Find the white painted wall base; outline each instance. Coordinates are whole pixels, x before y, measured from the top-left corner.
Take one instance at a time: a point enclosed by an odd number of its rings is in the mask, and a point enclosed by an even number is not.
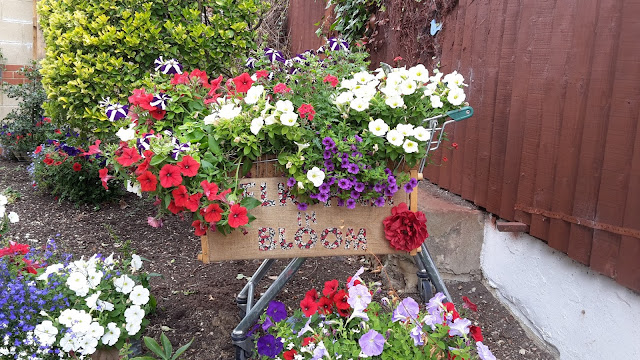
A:
[[[504,302],[517,316],[546,342],[557,349],[561,360],[640,359],[640,296],[628,289],[576,262],[564,254],[554,250],[538,239],[525,234],[499,233],[488,219],[485,225],[481,262],[483,274],[488,283],[494,287]]]

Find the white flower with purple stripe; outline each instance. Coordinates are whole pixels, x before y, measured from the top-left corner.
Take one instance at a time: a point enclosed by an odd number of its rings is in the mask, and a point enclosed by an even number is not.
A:
[[[98,104],[99,106],[103,108],[107,108],[107,107],[111,106],[111,102],[110,97],[106,97],[106,98],[103,97],[101,101]]]
[[[109,121],[113,122],[121,119],[126,117],[128,112],[128,106],[126,105],[122,105],[118,103],[114,104],[110,104],[106,109],[106,115],[109,120]]]
[[[250,69],[254,69],[255,68],[255,64],[257,61],[257,59],[252,57],[249,57],[246,62],[245,65],[246,67]]]
[[[160,92],[156,95],[155,95],[150,103],[151,106],[154,106],[159,108],[162,110],[166,110],[167,104],[167,102],[172,99],[171,98],[168,94]]]
[[[141,138],[137,139],[136,145],[139,153],[142,155],[145,151],[150,149],[150,141],[149,139],[154,136],[152,133],[145,133]]]
[[[329,47],[332,51],[343,50],[347,51],[349,49],[349,45],[347,41],[340,39],[336,38],[332,38],[330,39],[329,40]]]
[[[264,51],[265,56],[269,59],[272,63],[276,61],[283,63],[285,63],[285,59],[283,55],[280,51],[270,48],[265,48]]]
[[[154,67],[155,71],[160,71],[161,68],[165,65],[165,61],[161,55],[160,57],[154,60]]]
[[[175,160],[177,160],[180,153],[186,151],[190,150],[190,143],[186,143],[180,144],[177,140],[175,145],[174,143],[174,147],[171,152],[171,157]]]
[[[173,59],[168,59],[170,60],[166,60],[162,66],[160,66],[159,71],[163,73],[164,74],[182,74],[183,67],[182,66],[177,60]]]

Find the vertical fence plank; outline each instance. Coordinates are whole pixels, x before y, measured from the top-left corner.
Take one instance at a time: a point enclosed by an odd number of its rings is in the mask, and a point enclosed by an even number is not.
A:
[[[507,139],[509,119],[511,115],[510,96],[514,80],[515,68],[514,58],[516,53],[516,46],[519,34],[518,27],[521,17],[521,2],[503,0],[506,8],[503,14],[505,21],[499,64],[498,86],[493,116],[494,122],[491,147],[491,152],[488,195],[486,209],[491,212],[507,218],[500,210],[502,201],[503,185],[503,179],[505,175],[505,160],[507,148]]]
[[[309,49],[316,49],[322,45],[324,41],[315,34],[317,28],[314,24],[319,22],[324,15],[325,1],[290,0],[289,4],[287,22],[289,43],[290,50],[293,56]]]
[[[567,90],[564,99],[564,108],[561,114],[562,122],[560,133],[560,142],[557,148],[557,159],[553,190],[552,211],[559,213],[568,214],[572,213],[578,169],[581,142],[587,108],[587,100],[590,86],[593,55],[595,51],[595,32],[597,21],[598,2],[590,1],[576,6],[576,13],[573,22],[573,39],[570,45],[569,62],[566,70],[568,79]],[[571,224],[561,219],[551,219],[549,231],[548,244],[557,250],[567,253],[571,228]]]
[[[597,18],[595,48],[588,99],[587,111],[584,120],[584,126],[577,179],[574,197],[573,215],[580,218],[595,219],[596,209],[604,155],[604,145],[611,107],[610,101],[615,73],[616,58],[620,31],[620,16],[622,2],[601,0]],[[586,265],[590,264],[593,230],[584,226],[573,224],[571,230],[568,251],[569,256]]]
[[[613,83],[613,90],[610,102],[609,125],[607,130],[606,143],[598,198],[596,218],[600,222],[616,226],[622,226],[625,214],[625,205],[627,201],[639,201],[640,199],[631,199],[627,198],[631,166],[638,114],[640,107],[640,86],[638,82],[640,75],[640,60],[637,55],[637,37],[640,32],[640,27],[636,16],[640,13],[640,1],[625,1],[621,10],[619,37],[615,67],[615,76],[611,79]],[[600,230],[594,230],[593,244],[590,262],[592,268],[611,277],[615,277],[620,245],[620,235]]]
[[[545,77],[544,86],[544,96],[541,106],[541,125],[540,138],[537,152],[535,182],[532,199],[534,208],[550,210],[553,197],[553,187],[556,167],[548,165],[557,163],[560,137],[561,117],[564,112],[564,99],[566,95],[568,83],[567,67],[569,59],[569,55],[573,50],[571,46],[576,7],[575,2],[558,2],[551,15],[553,20],[551,26],[552,37],[550,41],[551,56],[548,65],[543,72]],[[549,219],[540,215],[531,215],[530,234],[543,239],[548,239]]]

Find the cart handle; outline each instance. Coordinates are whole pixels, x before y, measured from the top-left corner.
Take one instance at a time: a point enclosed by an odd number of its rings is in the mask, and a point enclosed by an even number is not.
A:
[[[456,121],[460,121],[468,118],[472,116],[474,111],[472,107],[468,106],[467,106],[460,109],[447,112],[447,115]]]

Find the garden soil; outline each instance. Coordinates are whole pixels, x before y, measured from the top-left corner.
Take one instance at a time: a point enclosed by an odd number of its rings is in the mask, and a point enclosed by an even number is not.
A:
[[[147,217],[155,214],[151,201],[131,195],[119,202],[97,206],[75,205],[35,191],[26,169],[27,164],[0,159],[0,192],[10,188],[20,193],[20,197],[8,210],[18,212],[20,219],[2,240],[10,239],[41,247],[49,239],[54,239],[60,248],[79,257],[100,253],[104,254],[133,252],[147,259],[143,269],[163,275],[151,279],[151,290],[157,299],[157,311],[149,317],[151,324],[143,334],[158,339],[163,330],[176,347],[194,339],[193,343],[182,359],[233,359],[235,353],[229,335],[241,317],[233,299],[260,264],[260,260],[218,262],[205,265],[197,260],[200,244],[188,222],[176,217],[166,218],[163,228],[153,228],[147,224]],[[447,284],[457,306],[461,308],[463,294],[478,305],[478,311],[469,317],[482,328],[486,343],[498,359],[554,359],[551,355],[529,338],[515,319],[492,295],[480,281]],[[325,281],[335,278],[342,282],[362,266],[373,269],[377,266],[360,257],[309,258],[303,265],[300,271],[277,297],[291,308],[297,307],[305,292],[312,287],[322,288]],[[279,260],[256,291],[263,292],[287,263]],[[366,281],[379,281],[381,274],[367,271],[363,277]]]

